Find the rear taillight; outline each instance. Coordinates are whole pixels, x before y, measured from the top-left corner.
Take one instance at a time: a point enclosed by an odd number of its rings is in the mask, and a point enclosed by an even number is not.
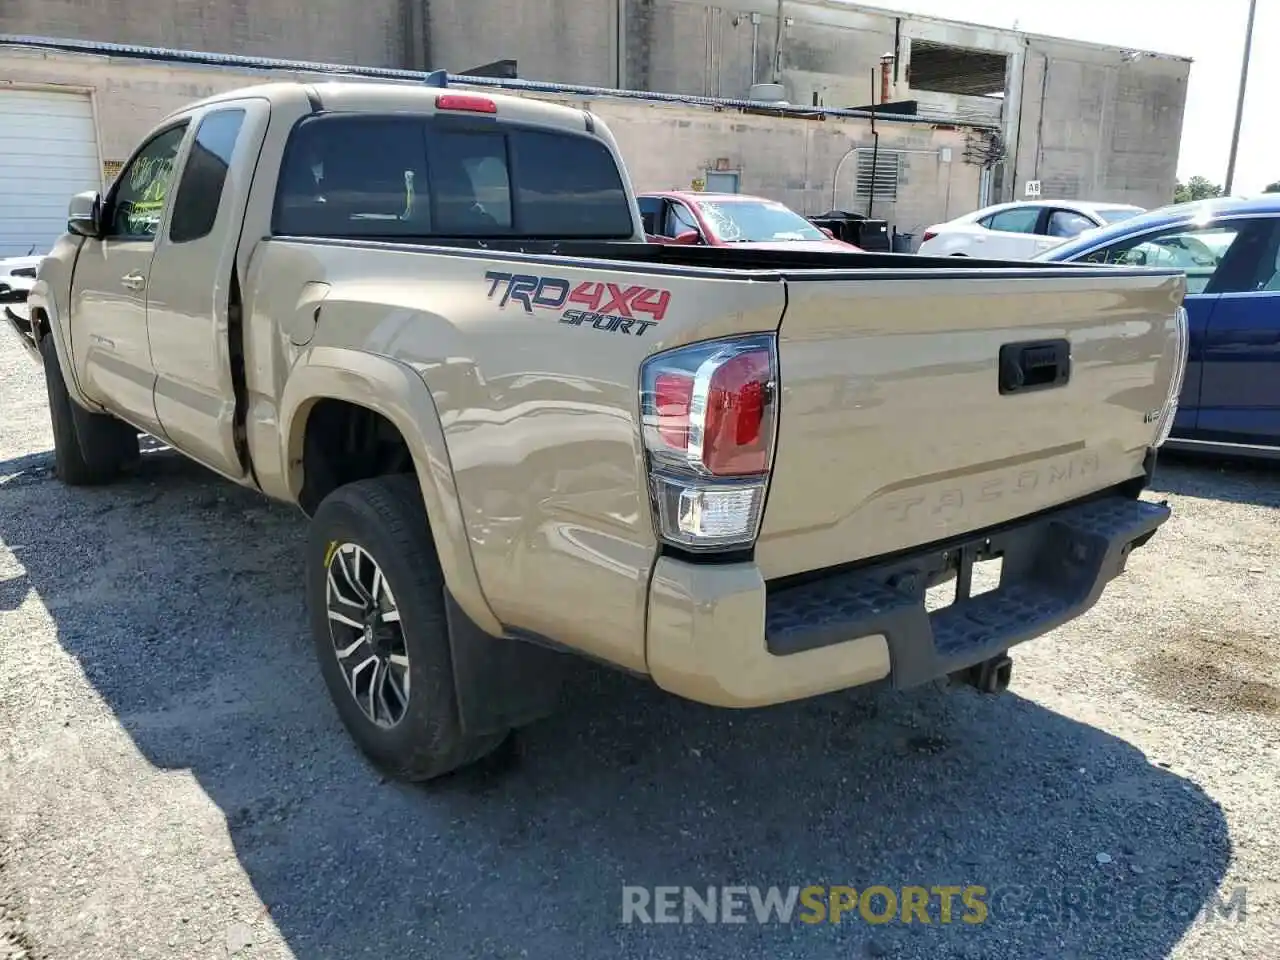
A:
[[[672,544],[694,551],[738,549],[755,543],[773,456],[778,400],[776,342],[771,334],[705,342],[659,354],[647,360],[641,372],[641,418],[655,518],[661,538]]]
[[[463,94],[442,94],[436,98],[436,109],[493,114],[497,112],[496,102],[486,97]]]
[[[1153,446],[1158,447],[1164,444],[1169,437],[1175,421],[1189,357],[1189,329],[1187,313],[1184,306],[1179,306],[1175,319],[1175,334],[1172,378],[1164,406],[1159,419]]]
[[[933,239],[937,236],[937,233],[932,231],[925,231],[922,235],[921,243],[929,241]]]

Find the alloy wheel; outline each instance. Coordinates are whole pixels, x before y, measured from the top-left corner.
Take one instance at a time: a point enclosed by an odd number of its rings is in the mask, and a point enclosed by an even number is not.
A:
[[[326,611],[334,652],[350,692],[367,719],[382,728],[394,728],[403,718],[409,705],[410,687],[410,663],[397,604],[383,571],[367,550],[353,543],[331,543],[326,558]]]

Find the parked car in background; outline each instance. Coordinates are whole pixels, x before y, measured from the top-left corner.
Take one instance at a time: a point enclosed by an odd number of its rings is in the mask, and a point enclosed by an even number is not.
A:
[[[752,195],[673,192],[640,193],[637,198],[647,239],[653,243],[745,247],[761,249],[803,250],[847,252],[861,250],[856,246],[836,239],[828,232],[817,227],[782,203]]]
[[[20,333],[29,333],[30,329],[28,309],[26,303],[28,295],[35,282],[34,277],[0,273],[0,316],[7,320]]]
[[[1189,354],[1169,448],[1251,456],[1280,456],[1280,194],[1246,199],[1215,199],[1165,207],[1065,243],[1035,259],[1183,269],[1187,278],[1186,306],[1189,324]]]
[[[22,277],[34,279],[44,254],[27,256],[0,258],[0,282],[11,276]]]
[[[1131,205],[1065,200],[1043,200],[1005,203],[986,207],[950,221],[928,227],[924,232],[918,254],[934,256],[971,256],[989,258],[1029,259],[1082,233],[1125,220],[1143,213],[1143,208]]]

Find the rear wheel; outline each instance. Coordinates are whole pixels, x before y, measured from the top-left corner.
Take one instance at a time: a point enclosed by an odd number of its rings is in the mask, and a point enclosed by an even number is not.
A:
[[[69,396],[54,344],[53,336],[50,332],[41,339],[40,347],[47,388],[52,430],[54,435],[55,473],[59,480],[71,486],[94,485],[109,482],[117,476],[123,466],[139,457],[138,433],[132,427],[109,415],[92,413],[78,406]]]
[[[409,781],[428,780],[482,758],[501,743],[506,736],[467,737],[459,722],[445,608],[444,583],[415,476],[393,475],[354,482],[336,490],[321,502],[312,521],[307,554],[308,603],[313,639],[324,677],[344,725],[366,755],[390,776]]]

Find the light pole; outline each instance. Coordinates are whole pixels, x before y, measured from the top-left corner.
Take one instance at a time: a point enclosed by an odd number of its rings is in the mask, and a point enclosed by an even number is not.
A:
[[[1224,187],[1224,195],[1228,196],[1232,194],[1237,154],[1247,87],[1253,30],[1256,10],[1256,0],[1250,0],[1241,70],[1240,84],[1233,131],[1230,147],[1227,171]]]

